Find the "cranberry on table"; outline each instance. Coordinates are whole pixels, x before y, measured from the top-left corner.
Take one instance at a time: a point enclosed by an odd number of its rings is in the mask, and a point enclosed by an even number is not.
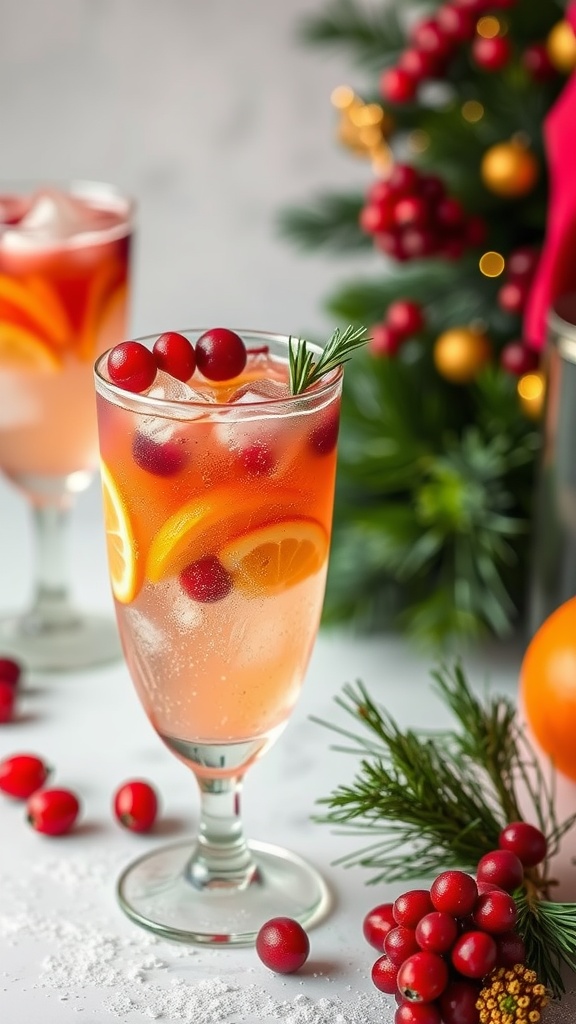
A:
[[[176,440],[169,440],[162,442],[157,441],[136,430],[132,443],[132,453],[135,463],[142,469],[156,476],[167,477],[175,475],[185,467],[188,461],[188,454],[183,443]]]
[[[43,786],[49,774],[49,769],[43,760],[35,755],[27,754],[20,754],[4,759],[0,764],[0,791],[17,799],[26,799]]]
[[[482,931],[468,931],[458,938],[451,952],[452,964],[460,974],[467,978],[480,979],[491,971],[496,964],[497,954],[496,942],[492,936]]]
[[[464,872],[456,870],[448,870],[438,875],[432,884],[430,892],[431,901],[434,909],[451,915],[455,917],[465,917],[473,911],[477,899],[478,893],[476,882],[471,876]]]
[[[256,951],[261,961],[269,968],[277,973],[286,974],[293,973],[301,968],[308,958],[310,946],[308,937],[302,926],[296,921],[287,917],[278,917],[270,920],[263,925],[258,933],[256,941]]]
[[[518,933],[512,931],[504,934],[495,936],[497,951],[497,966],[509,968],[519,964],[523,964],[526,959],[526,949],[524,941]]]
[[[13,659],[8,657],[0,657],[0,681],[5,682],[13,686],[17,686],[20,680],[22,672],[21,665]]]
[[[484,855],[480,860],[477,867],[477,881],[490,882],[507,892],[512,892],[522,884],[524,876],[524,871],[522,863],[516,854],[509,850],[495,850]]]
[[[172,376],[184,382],[189,380],[194,373],[196,366],[196,358],[194,348],[190,341],[182,334],[175,332],[164,332],[156,341],[153,346],[153,352],[158,368],[166,372]]]
[[[517,920],[517,910],[516,905],[512,897],[504,891],[495,890],[479,896],[473,914],[474,922],[478,928],[492,934],[506,933],[513,929]]]
[[[237,333],[225,328],[214,328],[204,333],[196,342],[196,365],[199,371],[208,379],[216,381],[224,381],[235,378],[242,373],[247,361],[247,353],[244,343]]]
[[[436,1006],[432,1003],[416,1003],[403,1001],[396,1011],[394,1019],[394,1024],[442,1024],[440,1012]]]
[[[387,954],[383,954],[373,965],[371,972],[371,979],[376,988],[387,994],[393,995],[397,993],[397,984],[398,966],[391,961]]]
[[[509,823],[500,833],[498,844],[500,849],[510,851],[516,855],[525,867],[533,867],[544,861],[547,855],[547,841],[542,831],[534,825],[521,821]]]
[[[408,957],[419,950],[419,946],[414,929],[400,925],[396,925],[386,936],[384,943],[384,951],[393,963],[399,967]]]
[[[448,968],[445,961],[439,955],[426,951],[419,951],[408,958],[399,968],[397,980],[398,988],[405,999],[412,1002],[431,1002],[438,998],[447,986],[449,978]]]
[[[197,601],[203,603],[216,602],[225,598],[230,592],[232,588],[232,576],[215,555],[207,555],[188,565],[180,574],[180,582],[187,595]]]
[[[372,947],[381,952],[383,951],[385,938],[389,931],[396,927],[396,922],[393,915],[393,903],[386,903],[380,904],[371,909],[364,917],[362,927],[363,935],[366,940]]]
[[[456,920],[453,916],[443,912],[435,911],[424,916],[418,923],[415,930],[415,937],[418,944],[421,949],[440,954],[445,953],[450,949],[458,936],[458,925]]]
[[[393,908],[393,912],[396,923],[411,928],[415,928],[421,918],[435,909],[432,903],[429,890],[414,889],[401,894],[394,903]]]
[[[29,798],[27,806],[27,819],[31,826],[37,831],[50,836],[57,836],[67,833],[73,826],[78,816],[80,809],[78,798],[70,791],[66,789],[39,789]]]
[[[147,782],[143,780],[132,780],[123,784],[116,792],[114,796],[113,806],[115,815],[120,824],[130,831],[137,832],[145,832],[149,830],[156,820],[158,809],[158,799],[155,789]]]
[[[126,341],[115,346],[109,353],[107,363],[108,373],[112,382],[125,390],[135,393],[140,393],[148,389],[152,384],[155,378],[157,370],[156,362],[153,353],[139,342],[131,341]]]
[[[457,980],[451,982],[440,998],[439,1003],[441,1017],[443,1024],[478,1024],[478,1012],[476,1005],[479,990],[477,985],[470,981]]]
[[[0,724],[5,724],[13,720],[16,701],[16,687],[11,683],[0,680]]]

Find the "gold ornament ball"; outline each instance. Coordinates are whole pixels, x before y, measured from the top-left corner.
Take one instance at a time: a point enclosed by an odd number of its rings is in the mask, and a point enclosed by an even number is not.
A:
[[[438,372],[442,377],[454,384],[469,384],[474,380],[482,368],[490,361],[492,354],[490,343],[486,335],[481,332],[465,326],[450,329],[442,333],[437,339],[434,346],[433,356],[435,365]]]
[[[523,375],[519,380],[517,386],[517,390],[521,407],[526,417],[534,421],[538,421],[542,417],[546,389],[544,376],[542,372],[538,371]]]
[[[546,46],[549,58],[554,67],[561,73],[570,74],[576,67],[576,34],[567,20],[560,20],[551,30],[548,36]]]
[[[511,140],[493,146],[486,151],[483,157],[481,165],[481,176],[486,187],[495,194],[507,198],[515,198],[523,196],[529,193],[535,185],[539,174],[539,167],[537,159],[531,151],[519,142]]]

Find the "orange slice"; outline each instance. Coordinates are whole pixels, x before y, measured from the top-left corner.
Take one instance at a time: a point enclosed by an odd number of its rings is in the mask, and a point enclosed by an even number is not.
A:
[[[145,573],[152,582],[157,582],[169,576],[179,573],[186,565],[204,555],[217,552],[233,538],[278,519],[293,514],[298,505],[302,505],[302,494],[286,491],[273,496],[249,492],[245,486],[231,485],[214,489],[210,492],[188,502],[169,518],[155,535],[150,546]]]
[[[0,320],[0,366],[6,369],[29,372],[34,371],[47,373],[56,372],[60,366],[60,361],[56,355],[43,340],[27,329],[7,321]]]
[[[123,340],[126,329],[127,286],[125,281],[120,280],[124,271],[116,260],[102,266],[91,281],[86,303],[77,349],[79,358],[86,360],[93,360],[99,352]],[[112,333],[108,325],[105,345],[100,338],[104,328],[104,322],[112,319],[113,324]]]
[[[47,333],[52,343],[59,347],[64,347],[72,343],[71,327],[66,308],[56,292],[44,278],[36,275],[32,275],[26,279],[26,285],[34,295],[42,304],[46,316],[50,323],[50,329]]]
[[[219,553],[220,562],[233,574],[237,586],[252,594],[276,595],[319,571],[328,556],[328,535],[320,523],[311,519],[294,519],[274,523],[249,532],[226,545]]]
[[[21,282],[0,273],[0,316],[4,319],[23,318],[29,327],[34,328],[46,336],[48,340],[59,346],[65,345],[68,340],[69,328],[66,321],[62,317],[62,309],[55,314],[54,307],[59,301],[53,292],[46,305],[46,290],[52,291],[46,283],[41,286],[43,290],[42,294],[38,294],[37,287],[31,287],[26,283]]]
[[[114,596],[121,604],[129,604],[137,594],[141,583],[138,562],[138,552],[132,525],[125,501],[108,467],[101,461],[101,476],[103,496],[103,506],[110,579]]]

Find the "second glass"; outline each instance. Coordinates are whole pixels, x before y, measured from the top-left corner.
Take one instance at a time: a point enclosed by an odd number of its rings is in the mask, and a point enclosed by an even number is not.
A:
[[[240,815],[240,791],[245,771],[280,735],[297,701],[319,625],[325,585],[333,504],[342,371],[334,371],[312,389],[293,397],[288,390],[288,338],[253,332],[240,332],[250,354],[243,375],[219,385],[194,376],[188,386],[160,373],[148,394],[134,395],[109,382],[105,356],[96,365],[96,381],[105,514],[111,579],[124,653],[140,700],[160,739],[195,774],[202,798],[199,839],[154,850],[128,868],[119,883],[119,901],[130,918],[156,932],[180,940],[203,943],[250,943],[267,918],[284,914],[309,925],[324,915],[329,905],[327,888],[318,873],[298,856],[273,846],[245,842]],[[194,342],[201,331],[183,332]]]

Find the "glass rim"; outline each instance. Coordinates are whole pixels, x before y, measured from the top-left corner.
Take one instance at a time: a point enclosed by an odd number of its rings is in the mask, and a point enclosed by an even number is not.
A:
[[[8,197],[11,193],[19,197],[32,194],[37,190],[53,188],[70,195],[97,199],[99,194],[122,201],[121,219],[119,225],[103,230],[88,230],[64,239],[58,239],[58,248],[69,248],[85,247],[89,244],[106,242],[126,237],[134,230],[136,220],[137,202],[135,197],[118,185],[102,179],[74,177],[69,178],[53,177],[18,177],[0,176],[0,196]],[[14,230],[14,225],[0,225],[0,245],[3,233],[10,229]],[[38,248],[50,247],[55,243],[41,243]]]
[[[311,389],[299,393],[282,396],[264,401],[236,403],[232,402],[210,402],[198,400],[175,400],[128,391],[108,380],[101,371],[101,367],[112,350],[111,348],[99,355],[94,365],[94,372],[96,391],[104,397],[112,395],[121,401],[113,403],[136,412],[147,413],[154,411],[158,414],[180,413],[178,418],[182,418],[182,409],[196,410],[201,409],[208,414],[224,412],[234,410],[243,414],[258,412],[265,414],[266,409],[277,408],[283,405],[290,406],[295,403],[310,402],[316,403],[339,386],[343,377],[343,369],[342,364],[329,372]],[[287,352],[290,342],[298,340],[297,336],[278,333],[263,330],[232,328],[240,337],[285,344]],[[206,327],[190,327],[178,329],[176,333],[180,333],[187,337],[189,334],[200,335],[211,329]],[[155,341],[160,335],[156,333],[138,336],[129,340],[141,343]],[[322,352],[321,346],[307,342],[308,347],[316,356]]]

